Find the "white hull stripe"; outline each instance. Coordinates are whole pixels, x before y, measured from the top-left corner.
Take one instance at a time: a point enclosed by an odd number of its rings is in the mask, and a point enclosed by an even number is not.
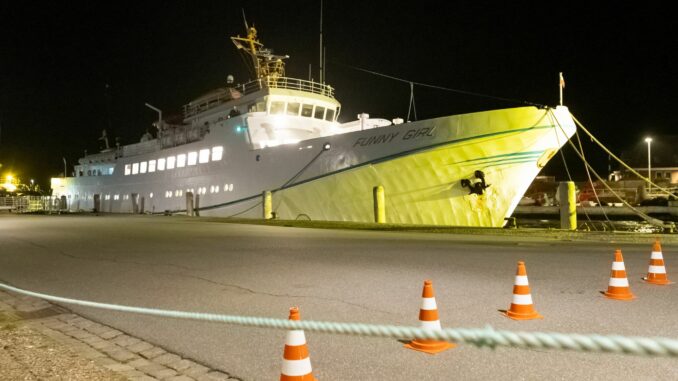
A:
[[[441,325],[439,320],[435,321],[420,321],[420,328],[426,329],[441,330]]]
[[[287,376],[301,376],[306,375],[312,372],[310,358],[299,360],[287,360],[283,359],[281,373]]]
[[[651,254],[651,259],[663,259],[663,257],[662,252],[654,252],[654,250]]]
[[[664,274],[666,273],[665,266],[654,266],[650,265],[648,271],[649,273]]]
[[[422,298],[422,302],[421,309],[424,310],[436,310],[437,308],[436,302],[435,298]]]
[[[624,262],[613,262],[612,266],[612,270],[625,270]]]
[[[531,294],[523,295],[517,294],[513,294],[513,302],[511,303],[518,305],[529,305],[533,304],[532,301]]]
[[[611,278],[610,277],[609,286],[616,287],[629,287],[628,279],[626,278]]]
[[[528,280],[527,276],[522,275],[519,275],[515,276],[515,281],[514,285],[522,285],[527,286],[528,284]]]
[[[285,344],[291,346],[298,346],[306,344],[305,336],[303,330],[290,330],[289,332],[288,330],[286,337]]]

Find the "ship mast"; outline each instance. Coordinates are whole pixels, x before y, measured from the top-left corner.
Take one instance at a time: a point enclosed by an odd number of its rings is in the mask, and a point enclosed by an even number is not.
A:
[[[263,45],[257,38],[257,30],[253,27],[248,27],[246,22],[245,25],[247,33],[247,37],[236,36],[231,38],[237,49],[247,54],[251,59],[251,64],[257,79],[260,78],[276,78],[285,76],[284,59],[289,58],[289,56],[274,55],[271,49],[266,49]]]

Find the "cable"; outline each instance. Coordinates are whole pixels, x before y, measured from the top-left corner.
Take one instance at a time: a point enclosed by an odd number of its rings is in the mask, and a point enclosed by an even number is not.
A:
[[[658,226],[663,227],[663,221],[654,218],[633,207],[616,193],[585,160],[581,153],[577,149],[575,145],[569,139],[568,142],[572,147],[577,154],[596,177],[605,187],[627,207],[633,211],[639,216],[649,223]],[[567,136],[565,132],[557,118],[556,117],[556,122],[560,128],[563,133]],[[550,108],[549,112],[553,112]]]
[[[613,153],[588,131],[574,116],[575,115],[570,114],[573,119],[580,128],[596,143],[607,153],[632,173],[634,174],[647,183],[655,187],[666,194],[671,197],[676,196],[671,191],[665,188],[661,187],[656,184],[652,182],[650,178],[643,177],[642,175],[629,166],[619,158]]]
[[[584,165],[587,175],[588,179],[597,202],[601,207],[601,209],[606,220],[609,224],[612,230],[614,231],[614,226],[611,221],[607,215],[604,208],[603,208],[594,185],[592,181],[588,167]],[[577,130],[574,134],[576,135],[579,147],[583,158],[584,156],[584,152],[582,143]],[[586,212],[586,208],[584,208],[585,214]],[[584,157],[584,161],[586,160]]]
[[[548,107],[546,105],[528,101],[495,96],[467,91],[463,90],[450,88],[418,82],[408,80],[377,72],[351,65],[341,63],[334,61],[329,61],[336,65],[342,66],[374,75],[410,84],[446,91],[483,98],[498,100],[514,103],[534,106],[542,108]]]

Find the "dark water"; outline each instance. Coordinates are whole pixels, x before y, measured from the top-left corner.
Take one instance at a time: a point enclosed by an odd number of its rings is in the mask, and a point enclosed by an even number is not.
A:
[[[670,233],[661,227],[653,225],[643,221],[600,221],[594,220],[590,221],[586,220],[578,219],[577,230],[584,231],[619,231],[645,233]],[[531,228],[560,229],[560,220],[518,218],[516,220],[518,227]]]

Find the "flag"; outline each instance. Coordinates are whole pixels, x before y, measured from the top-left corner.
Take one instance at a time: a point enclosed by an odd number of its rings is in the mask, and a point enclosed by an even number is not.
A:
[[[561,88],[565,88],[565,82],[562,72],[560,72],[559,75],[560,82],[560,86]]]

